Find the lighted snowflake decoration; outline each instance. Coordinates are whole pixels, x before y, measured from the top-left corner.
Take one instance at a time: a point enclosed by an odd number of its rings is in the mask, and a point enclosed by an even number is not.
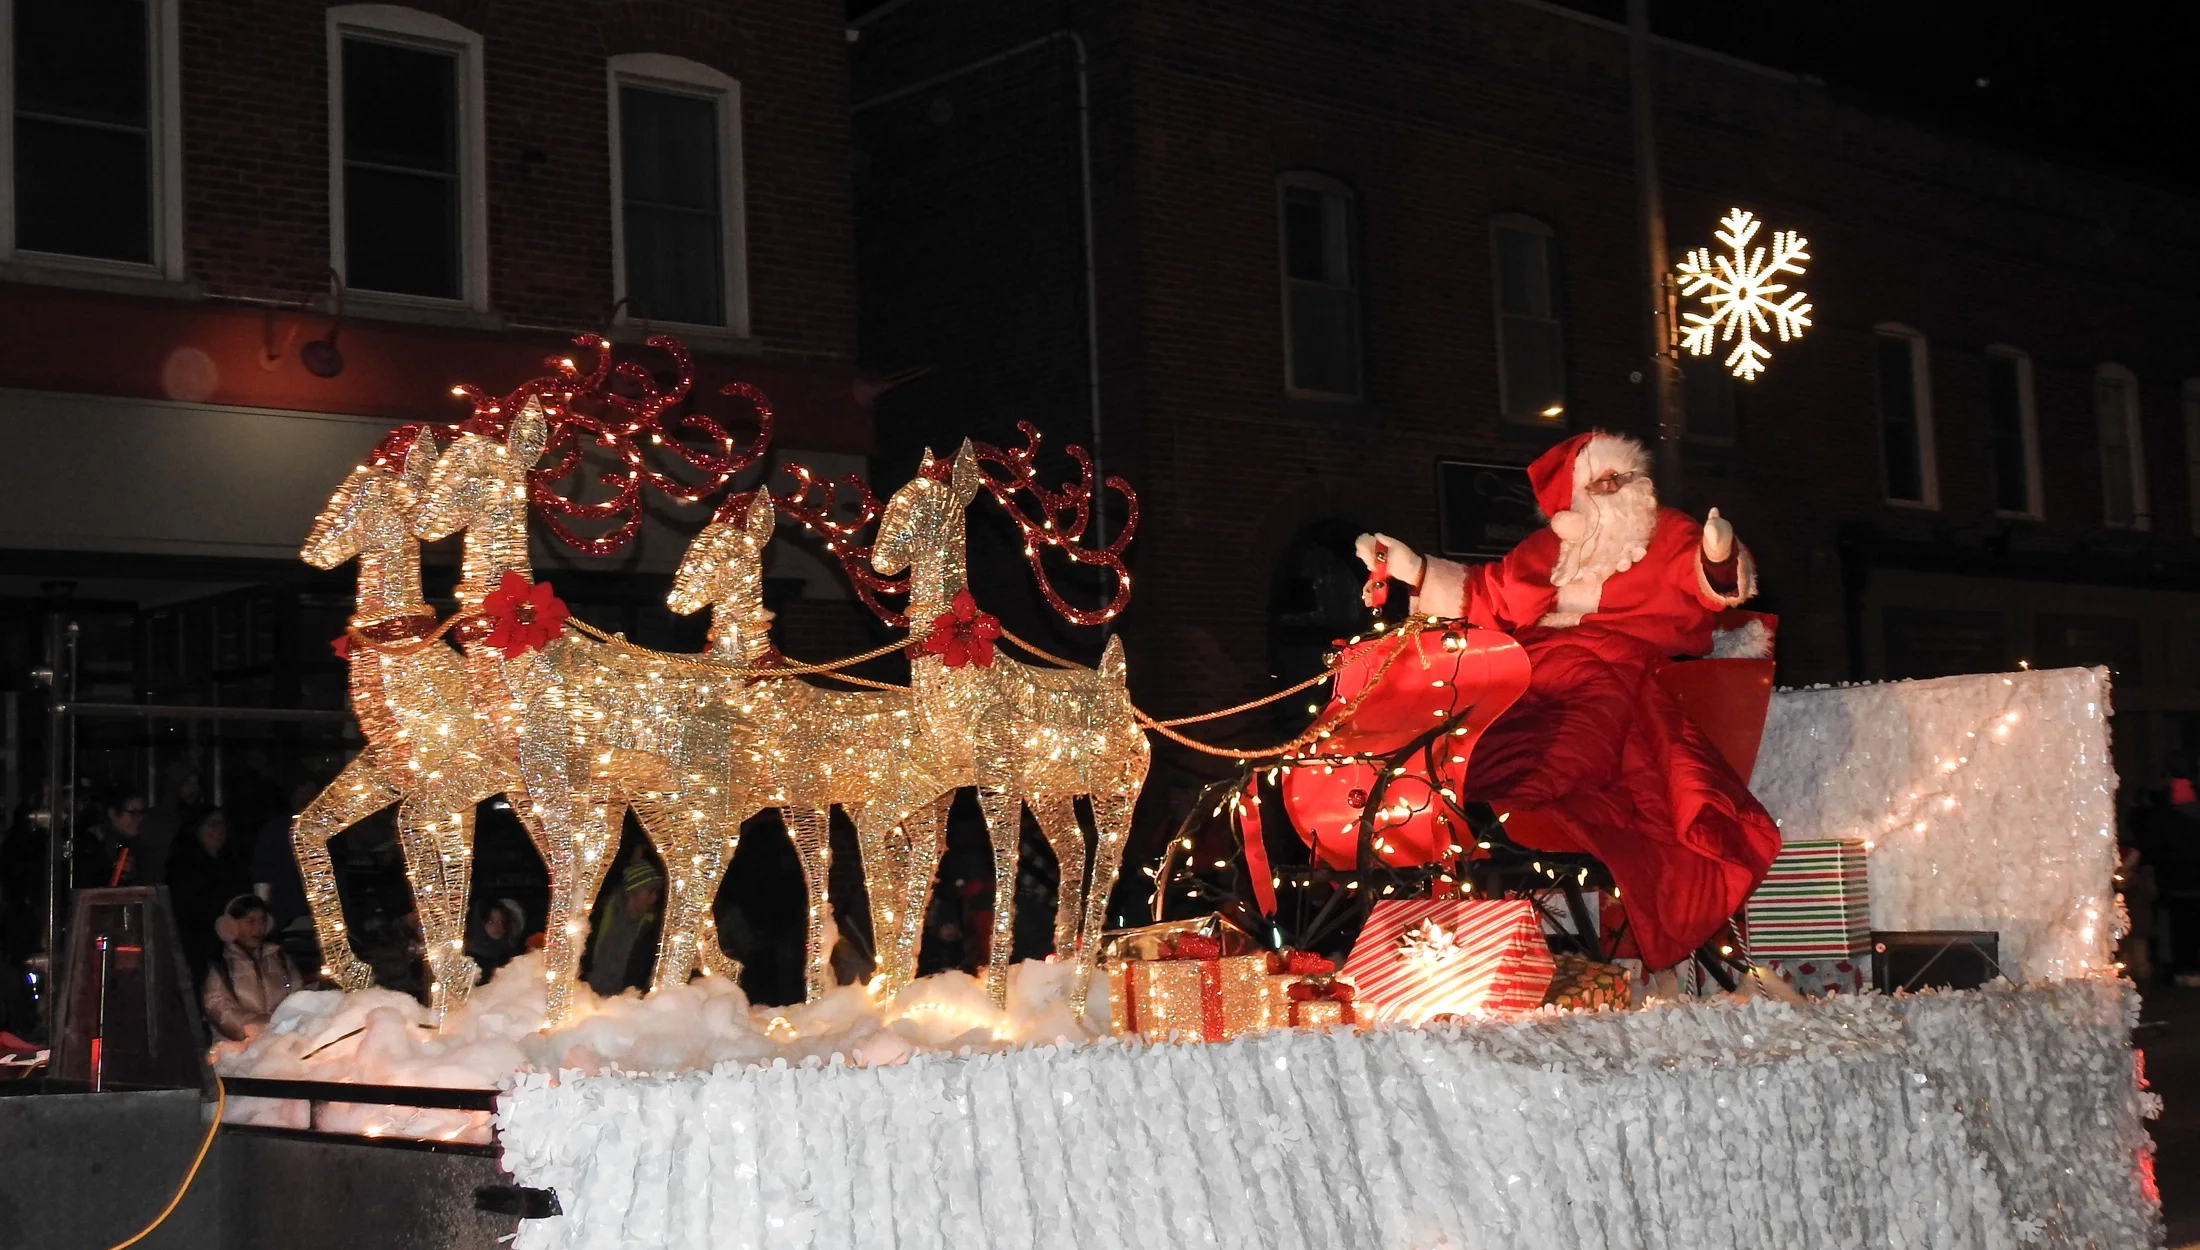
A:
[[[1792,231],[1774,231],[1770,249],[1750,246],[1764,224],[1749,212],[1738,208],[1729,211],[1715,236],[1727,250],[1715,256],[1708,247],[1695,249],[1676,268],[1683,296],[1698,299],[1708,311],[1684,313],[1681,346],[1694,356],[1709,356],[1718,343],[1734,343],[1723,364],[1738,378],[1747,381],[1761,374],[1772,353],[1759,336],[1776,333],[1782,343],[1799,337],[1811,324],[1806,294],[1778,280],[1784,275],[1801,276],[1809,259],[1806,239]]]

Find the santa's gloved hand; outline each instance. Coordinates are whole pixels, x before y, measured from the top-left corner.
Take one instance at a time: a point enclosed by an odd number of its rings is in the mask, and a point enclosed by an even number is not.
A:
[[[1719,510],[1715,507],[1710,509],[1703,526],[1701,547],[1705,561],[1714,564],[1723,563],[1732,556],[1734,544],[1733,530],[1731,524],[1720,516]]]
[[[1421,581],[1424,560],[1410,548],[1383,533],[1360,534],[1355,542],[1355,552],[1370,572],[1386,571],[1388,576],[1409,586],[1417,587]],[[1387,566],[1378,553],[1387,551]]]

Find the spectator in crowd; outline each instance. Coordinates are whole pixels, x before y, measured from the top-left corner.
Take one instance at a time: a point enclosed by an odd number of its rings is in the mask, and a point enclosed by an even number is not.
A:
[[[208,807],[198,773],[189,767],[171,774],[162,800],[147,813],[141,838],[141,852],[144,862],[144,875],[141,879],[148,882],[166,880],[166,861],[179,840],[188,840],[188,829]]]
[[[231,851],[225,814],[218,808],[203,809],[183,828],[169,856],[166,875],[179,932],[183,935],[186,959],[190,961],[194,980],[203,980],[215,951],[214,924],[231,898],[251,892],[250,875],[243,861]]]
[[[508,962],[525,948],[526,936],[525,912],[515,900],[500,897],[478,910],[468,932],[464,953],[480,968],[482,981],[486,982],[496,970]]]
[[[102,805],[102,822],[78,835],[75,848],[73,888],[81,889],[143,884],[157,879],[145,874],[143,832],[147,809],[143,795],[127,790],[112,794]]]
[[[600,996],[611,997],[629,988],[645,988],[649,985],[657,944],[664,879],[660,870],[646,858],[635,857],[623,872],[621,891],[606,905],[601,921],[594,927],[589,952],[588,984]]]
[[[203,981],[202,1002],[209,1025],[219,1037],[233,1041],[250,1041],[264,1029],[277,1005],[304,985],[301,975],[280,948],[268,940],[273,921],[265,902],[249,892],[232,898],[213,924],[221,947]]]

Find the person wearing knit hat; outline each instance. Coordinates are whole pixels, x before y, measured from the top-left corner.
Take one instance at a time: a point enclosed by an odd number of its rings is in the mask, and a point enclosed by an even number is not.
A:
[[[612,997],[630,988],[646,988],[650,981],[661,920],[660,909],[664,894],[664,874],[647,857],[637,856],[623,871],[620,891],[607,902],[592,937],[585,979],[598,996]]]
[[[1780,843],[1778,828],[1735,770],[1653,675],[1670,659],[1712,654],[1716,618],[1755,595],[1754,562],[1715,507],[1703,522],[1658,503],[1647,451],[1633,438],[1595,430],[1566,439],[1529,465],[1528,478],[1548,523],[1495,563],[1471,567],[1421,555],[1386,534],[1364,534],[1356,545],[1363,562],[1412,590],[1412,611],[1508,632],[1531,659],[1530,689],[1480,738],[1468,767],[1468,796],[1508,814],[1507,835],[1536,850],[1589,852],[1608,865],[1625,896],[1630,922],[1648,967],[1659,970],[1687,957],[1722,926],[1760,881]],[[1760,617],[1726,655],[1769,655],[1769,619]]]

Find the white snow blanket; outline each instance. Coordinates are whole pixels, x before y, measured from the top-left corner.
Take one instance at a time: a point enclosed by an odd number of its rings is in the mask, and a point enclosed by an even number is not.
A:
[[[2012,980],[2085,976],[2111,966],[2115,935],[2115,775],[2108,744],[2109,686],[2106,671],[2094,667],[1776,692],[1751,787],[1780,823],[1786,840],[1841,838],[1867,841],[1873,927],[1888,930],[1953,929],[1998,931],[2001,965]]]
[[[2128,1035],[2137,1002],[2127,983],[2102,978],[1919,996],[1834,998],[1801,1005],[1723,1000],[1417,1030],[1279,1031],[1217,1045],[1052,1045],[861,1067],[817,1059],[667,1077],[522,1075],[497,1113],[506,1166],[521,1184],[555,1189],[564,1215],[521,1223],[516,1249],[810,1247],[1188,1247],[1548,1248],[1890,1246],[1994,1249],[2036,1243],[2135,1249],[2161,1244],[2158,1211],[2141,1178],[2147,1142]]]

